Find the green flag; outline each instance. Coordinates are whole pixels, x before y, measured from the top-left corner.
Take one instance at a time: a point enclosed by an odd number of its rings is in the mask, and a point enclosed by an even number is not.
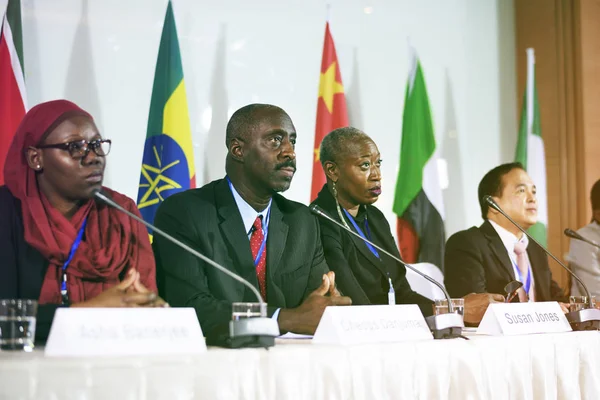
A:
[[[544,246],[547,246],[547,227],[548,223],[546,169],[544,145],[541,132],[540,116],[537,92],[535,81],[535,58],[533,48],[527,49],[527,82],[524,96],[519,134],[516,151],[515,160],[521,163],[530,176],[537,188],[538,212],[538,222],[529,229],[529,233]]]
[[[413,50],[413,63],[407,84],[403,117],[402,138],[400,156],[400,165],[397,180],[393,210],[398,217],[398,238],[400,250],[406,262],[430,262],[443,269],[444,246],[445,242],[444,217],[442,193],[438,174],[436,144],[432,120],[426,86],[420,62]]]

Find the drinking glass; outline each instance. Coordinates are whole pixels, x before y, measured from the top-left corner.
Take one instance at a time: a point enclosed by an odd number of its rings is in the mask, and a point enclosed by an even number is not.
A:
[[[260,303],[238,302],[234,302],[232,305],[232,318],[234,321],[246,318],[262,317],[266,317],[266,303]]]
[[[569,306],[569,311],[572,312],[578,311],[583,309],[587,307],[588,300],[587,296],[570,296],[569,301],[570,299]],[[592,302],[592,307],[596,308],[596,296],[591,296]]]
[[[440,299],[435,301],[435,307],[434,311],[435,315],[445,314],[448,313],[448,304],[447,299]],[[457,298],[455,299],[451,299],[454,312],[464,316],[464,298]]]
[[[0,299],[0,350],[20,350],[28,352],[32,351],[34,347],[34,343],[36,323],[37,301],[25,299]]]

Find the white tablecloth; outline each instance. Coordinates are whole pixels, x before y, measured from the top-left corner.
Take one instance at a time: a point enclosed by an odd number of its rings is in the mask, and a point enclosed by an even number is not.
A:
[[[563,334],[532,335],[513,337],[473,337],[469,342],[461,339],[413,342],[380,345],[340,346],[311,345],[310,340],[286,341],[269,350],[259,349],[230,350],[210,348],[207,353],[192,357],[144,357],[107,359],[46,359],[40,350],[29,354],[0,352],[0,399],[224,399],[578,399],[600,399],[600,332],[572,332]]]

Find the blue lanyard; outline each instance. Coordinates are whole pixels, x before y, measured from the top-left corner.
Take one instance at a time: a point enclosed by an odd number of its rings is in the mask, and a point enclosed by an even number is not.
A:
[[[268,225],[270,217],[270,213],[271,209],[269,207],[269,211],[268,211],[264,222],[262,225],[264,226],[263,230],[264,232],[264,236],[260,247],[256,257],[254,261],[254,266],[257,267],[260,260],[262,254],[265,248],[268,234]]]
[[[84,219],[82,224],[79,230],[76,238],[73,244],[72,244],[68,258],[62,267],[63,275],[61,285],[61,294],[65,300],[67,293],[67,277],[66,270],[72,259],[76,251],[79,246],[83,236],[87,221],[87,215]]]
[[[344,212],[351,222],[359,235],[363,238],[366,239],[371,240],[371,235],[367,219],[365,219],[365,227],[367,232],[367,236],[366,236],[355,221],[353,217],[349,214],[347,210],[344,209]],[[379,255],[377,251],[370,243],[364,242],[372,253],[376,256],[375,257],[379,258]]]
[[[515,267],[515,268],[517,275],[517,280],[518,280],[524,284],[523,288],[528,295],[529,295],[529,291],[531,286],[531,266],[528,264],[527,276],[526,279],[523,279],[519,268],[517,264],[511,259],[511,261]]]

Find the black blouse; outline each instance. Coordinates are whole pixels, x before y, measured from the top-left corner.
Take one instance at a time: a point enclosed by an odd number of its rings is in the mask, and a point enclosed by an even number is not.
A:
[[[365,242],[323,218],[319,218],[324,251],[327,263],[330,269],[336,273],[336,283],[342,294],[351,297],[354,305],[377,304],[388,304],[388,293],[389,289],[388,274],[392,281],[395,293],[396,304],[417,304],[425,316],[433,315],[433,301],[413,291],[406,278],[406,268],[389,256],[379,252],[379,258],[370,251]],[[374,206],[361,206],[358,213],[354,220],[366,236],[367,235],[366,224],[371,234],[371,241],[397,257],[400,256],[388,223],[382,212]],[[336,206],[335,200],[325,185],[314,202],[332,217],[341,222]],[[342,209],[342,215],[351,229],[357,231]]]

